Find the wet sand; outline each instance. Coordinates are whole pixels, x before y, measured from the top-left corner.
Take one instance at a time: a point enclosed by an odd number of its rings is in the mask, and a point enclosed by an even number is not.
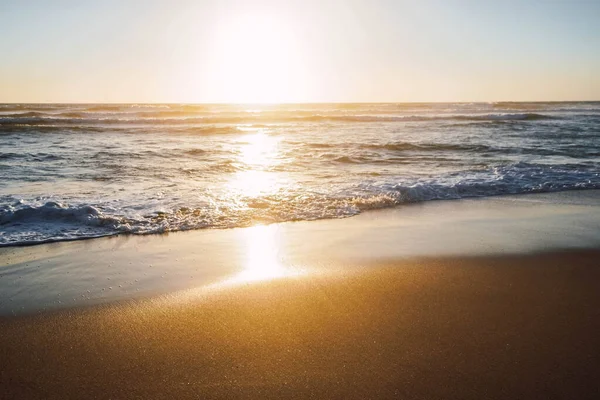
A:
[[[344,273],[332,273],[251,283],[208,292],[187,291],[166,297],[19,317],[0,319],[0,399],[242,399],[332,398],[347,399],[390,398],[415,399],[541,399],[558,398],[587,399],[600,398],[600,290],[600,250],[575,250],[526,255],[414,258],[365,263]]]
[[[123,300],[148,298],[192,288],[203,288],[237,279],[238,283],[272,279],[292,275],[339,274],[374,263],[424,257],[451,257],[528,254],[568,249],[600,248],[600,191],[590,190],[451,201],[427,202],[365,213],[349,219],[287,223],[227,230],[201,230],[148,236],[128,235],[73,242],[54,243],[30,247],[0,248],[0,316],[22,315],[47,310],[105,304]]]

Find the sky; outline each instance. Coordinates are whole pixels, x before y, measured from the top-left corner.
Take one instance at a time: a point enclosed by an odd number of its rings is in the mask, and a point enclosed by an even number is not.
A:
[[[347,0],[93,0],[0,0],[0,102],[55,102],[116,103],[139,102],[190,103],[357,102],[538,101],[600,100],[600,0],[571,1]]]

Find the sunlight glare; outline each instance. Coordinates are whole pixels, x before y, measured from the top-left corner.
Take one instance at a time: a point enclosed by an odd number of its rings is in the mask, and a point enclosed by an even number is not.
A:
[[[246,256],[244,270],[235,278],[240,281],[254,281],[272,279],[282,277],[286,275],[286,271],[279,261],[280,245],[280,236],[276,225],[258,225],[247,229],[243,232],[246,250]]]
[[[289,25],[279,17],[265,13],[250,13],[231,17],[219,23],[213,37],[213,50],[208,60],[210,71],[225,101],[239,103],[279,103],[292,100],[290,94],[297,96],[305,91],[308,82],[303,65],[302,51],[298,39]]]
[[[276,138],[270,136],[263,131],[261,131],[255,134],[243,137],[247,144],[241,149],[241,159],[246,165],[254,167],[259,166],[263,167],[275,164],[278,151],[278,142]]]
[[[235,174],[229,185],[232,191],[241,195],[252,198],[264,195],[275,193],[281,185],[278,181],[275,173],[253,170],[248,170],[246,171],[240,171]]]
[[[257,133],[245,136],[241,147],[239,151],[239,156],[238,160],[244,169],[235,174],[229,184],[230,190],[245,197],[254,197],[275,193],[281,185],[281,176],[275,172],[268,171],[268,169],[278,164],[279,160],[278,139],[268,135],[264,130]]]
[[[302,268],[285,266],[283,260],[284,248],[282,242],[283,236],[278,225],[275,224],[271,225],[258,225],[240,230],[239,231],[243,254],[242,263],[243,268],[238,274],[209,287],[218,289],[232,285],[286,278],[297,277],[305,274],[307,272]]]

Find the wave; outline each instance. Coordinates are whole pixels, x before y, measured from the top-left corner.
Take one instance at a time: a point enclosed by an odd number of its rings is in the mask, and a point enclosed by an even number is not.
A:
[[[530,121],[552,119],[560,119],[560,117],[542,114],[530,113],[517,113],[513,114],[480,114],[464,115],[460,114],[442,115],[396,115],[392,116],[388,115],[327,115],[319,114],[303,117],[295,117],[289,119],[292,121],[301,121],[318,122],[322,121],[345,122],[409,122],[432,121],[521,121],[525,120]]]
[[[456,116],[452,119],[461,120],[470,120],[474,121],[483,120],[495,121],[528,120],[528,121],[533,120],[561,119],[556,116],[552,116],[544,114],[532,113],[517,113],[515,114],[488,114],[484,115],[464,116]]]
[[[162,109],[170,109],[172,105],[164,104],[137,104],[134,103],[130,104],[98,104],[84,105],[83,110],[91,112],[101,112],[105,111],[114,112],[118,111],[120,112],[125,111],[147,109],[153,110]]]
[[[333,144],[321,143],[302,143],[295,141],[289,141],[293,144],[306,146],[312,149],[322,150],[333,149],[342,147],[352,152],[352,156],[339,156],[329,153],[319,154],[321,158],[330,156],[335,161],[346,163],[376,162],[378,157],[382,157],[389,153],[417,152],[421,153],[436,152],[446,152],[471,153],[476,156],[480,156],[488,154],[504,154],[550,156],[562,156],[583,159],[592,158],[600,155],[600,149],[588,146],[571,144],[565,147],[557,146],[551,148],[516,146],[512,147],[506,146],[496,146],[481,144],[440,143],[434,142],[417,143],[400,141],[381,144],[363,143],[337,143]],[[412,153],[407,162],[414,162],[418,160]],[[397,163],[397,159],[391,159],[390,164]],[[586,137],[582,135],[578,135],[579,140]],[[360,153],[366,150],[370,153]],[[376,151],[375,155],[371,151]]]
[[[195,149],[190,149],[185,151],[185,154],[193,156],[206,154],[205,153],[208,151],[203,149],[197,148],[193,148]]]
[[[210,202],[203,206],[180,206],[170,210],[164,208],[133,215],[127,215],[126,209],[131,209],[132,205],[119,209],[87,204],[71,205],[50,201],[40,205],[28,205],[22,202],[0,208],[0,246],[32,244],[52,241],[71,240],[118,234],[148,234],[195,229],[243,227],[257,223],[266,223],[348,217],[364,211],[399,206],[403,204],[437,200],[446,200],[514,194],[592,189],[600,189],[600,173],[583,169],[578,164],[571,167],[563,165],[561,170],[551,166],[522,163],[500,166],[483,171],[473,171],[465,174],[459,179],[452,175],[420,181],[376,184],[366,183],[349,191],[345,190],[323,194],[307,192],[297,193],[285,193],[236,199],[233,204]]]
[[[44,161],[42,162],[51,161],[56,161],[64,159],[64,158],[60,156],[55,154],[45,153],[18,153],[11,152],[7,153],[0,153],[0,160],[26,159],[28,159],[31,161]]]
[[[33,118],[38,117],[43,118],[47,117],[51,118],[52,116],[57,114],[39,111],[23,111],[25,112],[12,113],[4,114],[0,115],[0,120],[4,120],[4,119],[8,120],[12,119],[16,119]]]
[[[336,162],[350,164],[358,164],[364,162],[364,160],[361,160],[354,157],[344,156],[339,156],[341,157],[337,157],[333,160]]]
[[[99,210],[92,206],[88,205],[77,207],[72,207],[56,202],[48,202],[43,205],[38,207],[26,206],[17,209],[12,206],[0,211],[0,225],[5,225],[9,223],[36,221],[51,221],[55,220],[66,221],[79,222],[96,226],[114,226],[115,220],[105,218]]]
[[[341,147],[347,147],[380,151],[382,150],[387,151],[439,151],[443,150],[458,151],[464,151],[483,152],[496,150],[493,147],[484,145],[466,145],[446,143],[417,143],[400,141],[402,142],[392,142],[383,144],[363,143],[354,143],[350,142],[342,143],[305,143],[294,141],[289,141],[290,144],[299,145],[303,145],[315,149],[333,149]]]
[[[147,129],[165,126],[166,124],[147,124],[142,123],[136,124],[132,123],[114,124],[99,124],[95,122],[87,121],[89,124],[77,123],[80,121],[69,121],[63,122],[55,120],[48,124],[44,123],[14,123],[3,121],[0,117],[0,135],[4,134],[37,132],[58,133],[66,133],[70,132],[79,133],[122,132],[127,133],[142,133],[151,132]],[[192,125],[181,123],[168,126],[168,134],[176,135],[179,134],[202,135],[241,134],[246,133],[243,126],[216,126],[213,124],[202,124]],[[260,128],[256,125],[252,125],[252,128]]]
[[[46,127],[81,128],[93,127],[100,128],[106,126],[112,128],[116,126],[138,127],[155,126],[198,126],[220,124],[286,123],[319,122],[350,122],[354,123],[385,122],[414,122],[437,121],[470,121],[474,122],[499,121],[530,121],[559,119],[561,117],[532,113],[467,115],[393,115],[338,115],[314,114],[306,116],[290,115],[268,115],[218,116],[214,115],[206,116],[180,117],[118,117],[104,117],[96,118],[82,117],[77,113],[68,113],[69,117],[50,115],[41,116],[37,113],[26,113],[15,117],[15,114],[0,116],[0,128],[41,128]]]
[[[399,142],[392,142],[394,143],[380,144],[368,144],[363,147],[376,150],[403,151],[455,151],[478,152],[483,152],[496,151],[499,150],[490,146],[482,145],[454,144],[448,143],[421,143]]]
[[[588,111],[600,111],[599,102],[496,102],[491,104],[494,109],[503,110],[512,110],[559,111],[575,112]]]
[[[5,153],[0,153],[0,160],[6,160],[17,159],[23,157],[23,155],[19,153],[9,152]]]

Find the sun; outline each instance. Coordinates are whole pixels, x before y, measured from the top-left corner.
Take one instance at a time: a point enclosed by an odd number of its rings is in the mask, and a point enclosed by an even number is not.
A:
[[[230,103],[277,103],[293,101],[304,96],[308,85],[303,47],[293,29],[283,19],[264,13],[252,13],[230,17],[216,25],[212,41],[212,51],[207,55],[209,66],[209,74],[212,78],[213,90],[220,94],[220,99]]]

